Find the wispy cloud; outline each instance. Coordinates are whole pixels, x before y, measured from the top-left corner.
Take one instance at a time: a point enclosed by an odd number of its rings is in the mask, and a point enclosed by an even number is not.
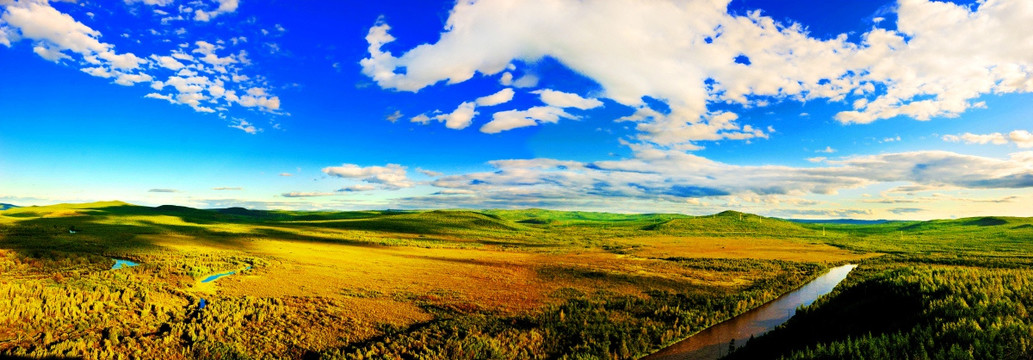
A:
[[[408,179],[405,167],[395,164],[389,164],[385,166],[372,166],[364,167],[353,164],[341,164],[343,165],[323,168],[322,172],[331,176],[348,179],[357,179],[372,184],[378,184],[390,189],[395,189],[411,187],[414,184]]]
[[[1033,133],[1026,130],[1014,130],[1006,135],[998,132],[987,134],[980,134],[966,133],[958,135],[946,135],[942,136],[942,140],[949,142],[963,142],[967,144],[985,144],[1004,145],[1009,143],[1013,143],[1020,148],[1033,148]]]
[[[294,198],[315,197],[333,196],[338,194],[330,192],[290,192],[281,194],[282,197]]]

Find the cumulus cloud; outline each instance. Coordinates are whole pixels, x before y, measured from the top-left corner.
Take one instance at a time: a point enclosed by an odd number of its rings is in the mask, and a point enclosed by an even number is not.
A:
[[[198,112],[211,113],[234,104],[272,114],[279,114],[280,105],[279,98],[266,92],[258,94],[248,92],[258,82],[241,73],[249,63],[246,51],[226,52],[221,40],[214,43],[195,41],[193,50],[184,44],[167,54],[152,54],[140,56],[127,52],[117,52],[113,44],[102,42],[102,33],[53,8],[47,1],[21,1],[17,2],[0,2],[0,43],[10,47],[12,42],[24,39],[32,42],[33,52],[47,60],[76,66],[86,74],[111,79],[114,84],[130,86],[146,82],[154,91],[173,90],[165,93],[155,92],[143,96],[189,106]],[[237,0],[220,0],[210,5],[212,15],[235,11],[238,5]],[[169,0],[128,0],[125,2],[157,6],[171,5]],[[178,11],[195,11],[187,7],[180,7]],[[155,36],[162,33],[151,31]],[[177,36],[185,35],[177,31]]]
[[[515,94],[515,92],[510,88],[505,88],[494,94],[478,98],[475,102],[477,106],[494,106],[506,103],[512,100]]]
[[[163,188],[154,188],[149,190],[148,191],[148,192],[157,193],[174,193],[179,192],[179,191],[175,189]]]
[[[477,114],[475,102],[463,102],[454,110],[451,113],[439,114],[433,117],[429,117],[423,114],[414,117],[410,120],[417,123],[426,124],[432,120],[443,122],[447,128],[457,130],[464,129],[472,124],[473,119]]]
[[[217,7],[213,10],[208,11],[201,9],[196,9],[194,15],[194,21],[207,22],[215,17],[223,14],[235,12],[239,5],[239,0],[216,0]],[[152,1],[163,1],[161,0],[149,0]]]
[[[413,184],[407,177],[406,167],[395,164],[389,164],[385,166],[372,166],[364,167],[353,164],[343,164],[339,166],[328,167],[321,169],[325,174],[341,178],[352,179],[357,179],[372,184],[379,184],[389,189],[395,189],[411,187]]]
[[[457,2],[437,42],[417,46],[396,55],[382,48],[395,40],[383,19],[368,30],[369,56],[361,61],[363,72],[383,88],[413,92],[440,83],[454,84],[472,79],[476,73],[499,77],[500,84],[516,86],[511,67],[549,56],[601,85],[601,96],[637,110],[636,114],[623,120],[636,121],[640,141],[665,146],[690,148],[693,141],[764,138],[766,133],[739,123],[736,114],[712,110],[712,103],[733,103],[748,107],[765,105],[773,99],[811,100],[818,99],[851,103],[853,108],[835,115],[841,123],[865,123],[901,115],[921,120],[954,115],[985,104],[972,101],[982,95],[1033,91],[1033,43],[1026,41],[1033,28],[1033,4],[1024,0],[986,1],[973,6],[923,0],[900,0],[897,31],[874,27],[853,44],[844,35],[825,40],[811,37],[802,25],[781,23],[756,11],[731,15],[727,9],[730,0],[565,2],[526,0]],[[658,100],[671,109],[662,113],[645,102],[644,96]],[[544,31],[553,36],[537,36]]]
[[[1017,147],[1022,148],[1033,148],[1033,135],[1030,131],[1022,130],[1016,130],[1009,133],[1009,139],[1016,144]]]
[[[569,108],[584,110],[600,107],[604,104],[596,99],[585,98],[573,93],[568,93],[550,89],[544,89],[531,92],[540,96],[540,100],[548,106],[538,106],[523,110],[508,110],[494,113],[491,121],[480,128],[481,132],[492,134],[517,128],[533,126],[543,123],[557,123],[560,118],[579,119],[563,110]],[[496,93],[479,98],[472,102],[464,102],[455,110],[451,113],[436,115],[432,117],[422,114],[412,118],[412,122],[426,124],[433,120],[445,123],[446,127],[453,129],[463,129],[471,125],[474,117],[479,113],[475,110],[479,106],[494,106],[509,102],[513,99],[515,92],[510,88],[505,88]]]
[[[481,127],[480,131],[484,133],[493,134],[512,129],[524,127],[534,126],[540,123],[554,123],[558,122],[560,118],[577,119],[577,117],[566,112],[561,108],[550,106],[539,106],[523,110],[511,110],[498,112],[493,115],[492,120]]]
[[[171,56],[167,56],[151,55],[151,58],[160,66],[173,71],[177,71],[185,67],[185,65]]]
[[[100,33],[69,16],[58,11],[45,2],[30,1],[5,4],[0,20],[0,33],[3,33],[3,42],[9,46],[12,35],[31,40],[35,43],[33,50],[36,54],[50,61],[57,61],[71,58],[65,51],[78,55],[87,63],[127,71],[137,70],[146,61],[131,53],[118,53],[114,51],[114,46],[100,41]]]
[[[576,94],[563,92],[550,89],[535,90],[531,92],[539,95],[542,102],[550,106],[560,108],[574,108],[584,110],[590,109],[602,106],[602,102],[596,99],[592,99],[584,98]]]
[[[875,29],[864,35],[864,44],[850,60],[864,73],[858,73],[857,80],[866,84],[858,88],[868,94],[853,106],[858,110],[839,113],[836,119],[848,123],[864,123],[902,115],[922,120],[940,116],[953,117],[970,108],[986,106],[972,100],[982,95],[1033,91],[1033,44],[1026,40],[1033,29],[1033,3],[1021,0],[983,1],[975,7],[950,3],[920,0],[900,0],[897,8],[898,16],[897,32]],[[888,87],[882,94],[873,94],[867,84],[880,84]]]

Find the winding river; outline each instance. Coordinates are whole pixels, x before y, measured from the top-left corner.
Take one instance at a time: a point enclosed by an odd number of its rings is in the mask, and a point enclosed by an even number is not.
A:
[[[836,267],[823,275],[801,287],[759,307],[699,332],[690,337],[643,358],[641,360],[657,360],[718,359],[728,352],[729,343],[733,338],[738,346],[742,346],[752,336],[758,336],[771,330],[785,322],[794,315],[798,307],[811,304],[819,297],[828,293],[850,273],[857,265],[850,264]]]
[[[219,279],[219,278],[235,274],[239,271],[236,270],[232,270],[234,271],[230,271],[223,273],[215,274],[208,277],[201,281],[201,283],[206,283]],[[244,271],[248,270],[252,268],[252,266],[248,266],[241,270],[240,271]]]

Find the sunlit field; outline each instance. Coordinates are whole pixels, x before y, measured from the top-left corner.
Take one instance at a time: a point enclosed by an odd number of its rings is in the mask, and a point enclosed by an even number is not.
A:
[[[1021,268],[1029,263],[1029,218],[988,218],[935,222],[905,222],[863,226],[803,224],[733,212],[697,217],[653,214],[637,215],[543,211],[443,211],[293,212],[232,209],[206,210],[167,206],[152,208],[114,202],[10,209],[0,213],[0,326],[0,353],[12,356],[107,358],[449,358],[634,358],[646,355],[702,329],[771,300],[841,263],[863,264],[844,284],[855,287],[884,275],[875,270],[895,267],[930,275],[955,266]],[[113,269],[115,259],[129,260],[140,265]],[[830,354],[824,349],[792,355]]]
[[[248,211],[243,209],[203,210],[175,207],[147,208],[117,202],[9,209],[0,214],[3,255],[4,327],[0,349],[10,355],[107,357],[124,356],[203,357],[207,356],[298,357],[322,353],[326,356],[353,357],[371,353],[393,354],[416,353],[474,357],[484,350],[519,356],[518,348],[547,358],[584,350],[549,346],[558,337],[574,337],[589,345],[593,338],[576,333],[557,332],[542,320],[554,312],[573,317],[565,307],[580,301],[590,308],[618,300],[630,303],[626,309],[605,309],[607,321],[628,326],[653,326],[655,330],[610,344],[627,358],[642,354],[772,298],[816,275],[829,264],[855,261],[870,255],[819,243],[813,230],[769,218],[768,222],[786,227],[751,227],[754,233],[742,234],[732,225],[722,234],[702,234],[665,224],[692,219],[671,215],[627,215],[533,211],[499,211],[365,212],[341,213]],[[386,350],[374,345],[448,321],[472,321],[542,323],[537,325],[505,325],[477,338],[463,339],[486,348],[459,350],[442,343]],[[686,301],[687,295],[697,306],[665,310],[688,321],[671,326],[655,317],[657,310]],[[141,265],[111,270],[115,258],[131,260]],[[705,221],[737,222],[740,215],[728,213]],[[204,283],[209,276],[230,271],[237,273]]]

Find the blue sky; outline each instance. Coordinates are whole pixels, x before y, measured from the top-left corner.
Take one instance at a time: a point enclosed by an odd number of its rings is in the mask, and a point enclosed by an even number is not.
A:
[[[25,205],[117,199],[139,204],[297,209],[439,208],[544,208],[634,212],[711,213],[727,209],[793,218],[942,218],[993,214],[1028,216],[1033,193],[1033,4],[1023,0],[973,2],[899,1],[485,1],[463,2],[402,1],[294,3],[246,0],[0,1],[0,202]]]

